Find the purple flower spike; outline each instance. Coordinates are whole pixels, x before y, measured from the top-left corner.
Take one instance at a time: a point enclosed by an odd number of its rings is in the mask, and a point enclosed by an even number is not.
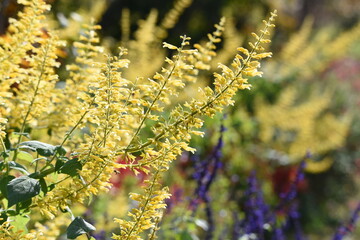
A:
[[[280,206],[277,208],[281,208],[282,207],[296,198],[297,194],[297,187],[299,184],[304,178],[304,169],[306,165],[305,161],[302,161],[299,166],[297,171],[295,180],[292,183],[290,187],[290,190],[286,193],[281,194],[280,198],[282,199]]]
[[[285,240],[284,232],[283,231],[281,227],[277,227],[279,228],[275,228],[273,231],[273,233],[272,240]]]
[[[199,158],[195,158],[195,171],[193,177],[197,182],[197,186],[194,193],[195,197],[191,200],[190,205],[194,215],[196,211],[198,206],[201,202],[205,203],[205,209],[208,225],[208,229],[205,238],[207,240],[213,239],[213,233],[215,228],[212,210],[210,202],[210,198],[209,193],[210,187],[216,177],[218,170],[222,167],[221,156],[222,158],[223,137],[223,133],[225,129],[223,125],[221,125],[220,130],[220,136],[218,142],[209,158],[202,161]]]
[[[298,203],[299,202],[295,201],[298,194],[297,187],[302,180],[304,179],[304,175],[305,161],[302,161],[299,166],[297,170],[295,180],[291,184],[289,191],[280,195],[280,204],[276,207],[276,211],[286,213],[287,215],[286,223],[282,226],[281,225],[277,231],[283,230],[289,226],[293,226],[295,233],[295,240],[302,240],[306,239],[303,234],[300,222],[300,214],[298,210]],[[284,239],[274,230],[273,239],[278,240]],[[306,158],[308,158],[311,154],[307,153]]]
[[[338,229],[335,234],[333,238],[333,240],[341,240],[347,235],[351,233],[355,228],[357,222],[359,218],[360,210],[360,202],[359,202],[356,209],[355,209],[350,220],[347,224],[340,227]]]
[[[243,233],[247,235],[250,234],[255,234],[257,237],[257,239],[264,239],[264,225],[270,222],[269,215],[269,209],[268,205],[264,202],[262,191],[259,186],[256,177],[256,172],[252,171],[247,181],[248,185],[248,189],[244,193],[246,200],[244,204],[244,209],[245,217],[242,222],[243,229]]]

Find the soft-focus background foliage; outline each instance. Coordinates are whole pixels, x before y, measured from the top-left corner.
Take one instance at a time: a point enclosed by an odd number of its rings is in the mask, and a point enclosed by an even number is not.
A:
[[[224,15],[227,19],[224,41],[220,45],[221,49],[212,66],[216,70],[216,63],[230,60],[237,47],[247,42],[246,38],[270,10],[277,9],[279,17],[271,48],[274,57],[263,63],[264,77],[251,79],[252,89],[238,94],[235,106],[226,110],[226,115],[207,121],[204,128],[205,138],[194,138],[192,146],[197,149],[196,154],[184,153],[169,172],[166,182],[173,194],[161,227],[160,239],[204,239],[208,237],[206,233],[213,230],[213,239],[230,239],[235,230],[234,219],[243,217],[243,204],[246,197],[247,179],[254,169],[267,203],[275,206],[279,200],[278,196],[287,191],[296,174],[297,167],[308,151],[312,155],[305,168],[305,178],[297,184],[300,219],[303,230],[310,239],[330,239],[336,228],[350,216],[351,209],[355,209],[359,201],[360,166],[360,3],[355,0],[330,0],[265,0],[261,1],[243,0],[194,0],[172,24],[161,21],[174,5],[173,1],[147,0],[115,0],[111,1],[97,0],[52,0],[52,24],[58,28],[61,36],[69,41],[73,41],[74,33],[79,32],[81,24],[93,18],[102,26],[102,43],[110,50],[121,44],[131,49],[129,57],[133,64],[138,65],[137,72],[129,72],[126,77],[148,76],[158,69],[166,52],[159,48],[151,48],[154,39],[147,39],[147,32],[156,26],[166,25],[162,38],[171,43],[178,44],[179,35],[188,34],[194,43],[203,40],[206,34],[213,31],[213,26]],[[112,222],[113,217],[118,217],[126,213],[132,204],[125,195],[144,180],[143,174],[134,177],[130,172],[121,171],[113,177],[114,187],[108,195],[94,199],[87,209],[76,209],[97,227],[96,239],[108,239],[115,226]],[[215,174],[207,194],[210,204],[202,199],[197,199],[196,190],[199,181],[193,175],[206,166]],[[11,0],[4,0],[1,4],[0,34],[5,31],[7,18],[15,15],[19,7]],[[208,167],[205,162],[211,160],[210,155],[218,142],[220,124],[224,124],[221,165]],[[65,62],[74,55],[71,49],[65,49],[61,61]],[[197,85],[185,90],[188,95],[196,94]],[[360,231],[355,229],[351,239],[360,239]],[[209,223],[209,206],[211,206],[213,223]],[[58,74],[66,74],[63,68]],[[196,84],[207,85],[205,81]]]

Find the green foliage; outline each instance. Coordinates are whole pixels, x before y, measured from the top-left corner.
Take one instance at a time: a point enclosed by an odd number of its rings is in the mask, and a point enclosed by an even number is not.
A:
[[[80,217],[76,217],[70,224],[67,229],[67,238],[71,239],[75,239],[79,236],[83,234],[89,233],[90,231],[94,231],[96,230],[94,226],[87,222],[82,218]]]
[[[29,200],[40,193],[40,184],[38,180],[31,178],[27,176],[21,176],[19,177],[11,180],[7,185],[7,191],[8,207],[10,207],[18,203],[23,202]]]

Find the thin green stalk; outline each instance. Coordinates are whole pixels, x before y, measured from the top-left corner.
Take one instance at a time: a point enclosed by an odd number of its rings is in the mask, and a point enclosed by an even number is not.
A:
[[[182,44],[180,49],[178,49],[178,53],[176,61],[175,60],[174,65],[169,73],[161,87],[153,101],[151,103],[144,115],[144,116],[141,121],[131,140],[125,150],[125,152],[129,149],[134,140],[139,133],[143,125],[147,119],[149,114],[150,114],[152,108],[159,98],[165,87],[165,86],[169,80],[175,70],[175,69],[177,66],[177,64],[181,58],[181,51],[184,45],[184,43],[186,40],[186,36],[184,36]]]
[[[77,128],[81,123],[84,118],[89,111],[88,109],[87,111],[85,111],[73,128],[65,135],[65,137],[62,142],[58,147],[58,149],[61,149],[65,143],[70,137],[72,134]],[[47,161],[47,164],[39,171],[42,172],[49,166],[51,166],[51,162],[55,159],[57,153],[55,152],[53,156],[50,161]],[[91,104],[90,102],[89,107],[93,104],[95,98],[93,98]],[[49,168],[54,170],[56,170],[53,168]],[[48,173],[49,174],[53,172]]]
[[[112,78],[111,73],[112,69],[111,64],[110,57],[108,57],[108,65],[107,63],[108,68],[106,76],[108,81],[108,89],[106,90],[107,94],[107,103],[108,105],[106,111],[106,118],[104,132],[104,136],[103,145],[105,148],[106,142],[106,140],[109,132],[107,132],[107,130],[109,126],[109,120],[110,114],[111,108],[110,110],[111,96]]]
[[[155,226],[152,230],[151,234],[148,238],[149,240],[153,240],[156,239],[156,229],[157,229],[161,219],[160,217],[157,217],[155,222]]]
[[[7,149],[4,142],[2,138],[0,138],[2,149],[3,147],[3,151],[4,153]]]
[[[157,178],[160,172],[160,166],[156,171],[148,193],[147,196],[146,200],[143,207],[142,206],[141,213],[136,220],[135,224],[133,226],[129,232],[128,231],[127,236],[126,240],[129,240],[131,236],[131,234],[139,224],[140,221],[145,212],[147,206],[153,194],[155,184],[157,183]]]
[[[44,53],[44,57],[42,63],[41,62],[40,72],[34,93],[31,101],[27,111],[24,118],[21,128],[19,138],[17,144],[18,147],[21,142],[22,138],[22,134],[24,133],[27,120],[31,112],[37,96],[39,89],[40,83],[43,77],[48,56],[48,51],[50,47],[50,42],[48,42],[45,48]],[[13,162],[14,161],[16,161],[18,151],[17,147],[14,152]]]
[[[8,176],[10,171],[10,169],[9,165],[6,160],[9,158],[5,157],[4,156],[4,161],[6,164],[5,163],[6,167],[6,176]],[[3,147],[3,152],[7,152],[5,151],[7,150],[4,142],[2,138],[0,138],[2,149]]]
[[[122,107],[122,109],[124,109],[128,103],[131,97],[137,83],[138,79],[136,79],[132,87],[129,92],[128,96],[124,103]],[[112,130],[113,130],[114,126],[113,124],[108,130],[106,134],[107,135],[109,135]],[[123,115],[123,113],[122,113],[120,114],[119,114],[116,120],[117,123]],[[104,139],[98,143],[98,148],[101,145],[104,140]]]

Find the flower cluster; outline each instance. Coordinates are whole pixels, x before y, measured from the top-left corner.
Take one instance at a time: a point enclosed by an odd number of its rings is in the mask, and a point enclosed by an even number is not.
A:
[[[19,0],[25,7],[18,20],[11,20],[8,36],[11,41],[0,40],[1,81],[0,96],[1,105],[0,136],[2,141],[1,182],[7,188],[1,188],[1,198],[7,199],[7,206],[1,202],[5,219],[2,228],[20,239],[26,235],[11,229],[12,212],[16,209],[17,215],[38,212],[47,218],[54,219],[62,212],[69,212],[73,219],[67,230],[68,238],[77,237],[81,226],[81,233],[92,231],[94,227],[79,217],[74,217],[70,208],[77,203],[83,204],[94,196],[107,191],[111,188],[110,178],[115,169],[128,168],[136,174],[140,171],[147,175],[139,193],[130,193],[130,200],[136,205],[128,211],[128,217],[114,219],[120,228],[119,233],[113,235],[113,239],[142,239],[145,235],[154,240],[166,205],[164,201],[170,197],[168,187],[162,185],[163,173],[168,171],[173,161],[184,151],[195,151],[189,144],[192,135],[204,135],[199,130],[203,124],[203,116],[212,117],[227,106],[234,103],[233,97],[238,90],[250,88],[249,77],[261,76],[259,60],[271,56],[262,46],[271,41],[267,38],[276,16],[276,11],[272,13],[259,35],[254,33],[255,42],[250,42],[250,50],[240,47],[230,67],[219,63],[220,72],[214,72],[213,87],[199,88],[199,96],[176,106],[171,105],[173,98],[178,96],[187,84],[193,82],[198,78],[200,70],[209,70],[215,53],[215,44],[219,42],[224,28],[224,20],[215,26],[216,30],[208,35],[209,41],[205,45],[195,44],[194,49],[190,48],[190,38],[183,35],[180,47],[164,42],[163,47],[175,53],[172,57],[165,57],[163,66],[149,78],[139,75],[133,78],[127,77],[127,69],[131,67],[127,49],[120,47],[118,55],[104,54],[105,50],[98,45],[100,41],[95,31],[100,28],[94,24],[85,25],[79,38],[73,44],[74,63],[67,65],[68,76],[62,79],[63,87],[56,87],[58,76],[55,71],[60,65],[57,52],[64,44],[46,24],[44,14],[50,7],[41,0]],[[199,198],[208,202],[206,193],[218,170],[222,141],[221,137],[214,153],[210,174],[204,173],[197,193]],[[44,136],[34,137],[32,130],[40,127],[48,130],[50,144],[43,142]],[[182,0],[168,18],[175,18],[190,1]],[[148,24],[153,25],[155,16],[149,15]],[[162,25],[163,29],[170,28],[170,20]],[[208,207],[208,218],[211,222],[211,211]],[[31,141],[22,141],[25,135]],[[118,164],[119,157],[124,160]],[[37,229],[46,228],[45,224]]]
[[[270,104],[261,99],[256,101],[256,105],[255,114],[260,126],[260,132],[259,137],[263,144],[267,144],[272,149],[287,156],[287,164],[298,162],[300,161],[304,153],[310,149],[313,154],[319,156],[339,147],[344,143],[349,129],[350,115],[345,115],[344,119],[338,119],[332,114],[326,111],[331,102],[331,95],[330,91],[320,94],[312,93],[310,97],[304,102],[299,102],[297,90],[293,85],[283,90],[275,104]],[[324,158],[319,162],[308,160],[306,168],[308,172],[323,172],[330,168],[333,162],[332,158]],[[334,129],[334,131],[328,131],[328,129]]]
[[[296,235],[296,239],[304,239],[301,229],[301,226],[299,220],[298,204],[296,200],[297,196],[297,187],[300,181],[302,181],[304,177],[304,172],[305,162],[303,161],[298,168],[295,179],[291,183],[290,189],[279,196],[280,200],[278,205],[274,207],[270,207],[265,201],[261,188],[257,180],[255,171],[252,171],[247,181],[247,189],[244,193],[244,202],[242,205],[242,210],[245,215],[241,220],[235,212],[235,216],[234,227],[232,235],[237,239],[243,237],[262,239],[266,239],[266,236],[272,236],[272,240],[284,240],[286,231],[290,228],[294,229]]]

